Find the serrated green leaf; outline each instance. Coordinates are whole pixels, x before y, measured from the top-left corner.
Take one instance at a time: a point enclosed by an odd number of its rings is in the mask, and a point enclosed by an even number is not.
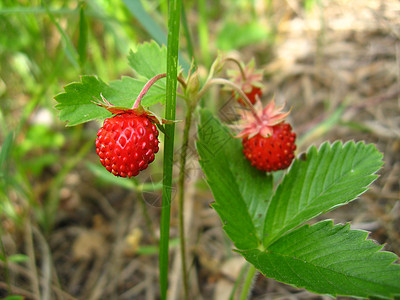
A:
[[[278,188],[270,203],[265,220],[264,235],[264,245],[266,246],[287,232],[315,217],[353,200],[368,189],[367,188],[377,177],[374,173],[379,170],[382,165],[382,154],[372,145],[367,145],[361,142],[357,143],[349,142],[343,145],[340,141],[333,144],[324,143],[317,152],[316,147],[311,147],[306,156],[306,160],[296,160]]]
[[[157,75],[163,73],[167,73],[167,49],[164,45],[160,47],[155,41],[142,43],[137,47],[136,51],[130,51],[128,58],[129,64],[133,69],[138,77],[142,77],[148,80]],[[157,85],[161,86],[165,88],[166,84],[165,78],[161,80],[157,81]]]
[[[68,84],[64,88],[65,92],[54,96],[57,103],[56,108],[60,110],[60,120],[69,122],[67,125],[72,126],[96,119],[102,119],[111,116],[111,113],[93,103],[94,98],[100,99],[102,94],[106,99],[114,105],[131,108],[135,100],[144,86],[146,82],[129,77],[123,77],[121,80],[113,81],[108,85],[99,78],[95,76],[86,76],[81,76],[81,81]],[[144,97],[141,104],[144,106],[149,106],[159,101],[164,101],[165,95],[165,89],[155,86],[153,86]]]
[[[204,109],[200,111],[201,122],[198,129],[199,139],[196,146],[200,156],[200,163],[215,198],[215,203],[212,205],[220,216],[224,225],[224,229],[232,240],[238,249],[246,249],[255,248],[259,246],[262,236],[265,213],[268,203],[272,193],[272,176],[268,176],[264,173],[253,168],[245,158],[242,152],[242,146],[240,140],[233,138],[228,129],[224,126],[207,110]]]
[[[360,230],[350,230],[350,224],[333,226],[333,221],[326,220],[312,226],[306,225],[301,227],[277,240],[264,251],[258,249],[239,251],[243,256],[266,276],[291,285],[321,294],[363,297],[376,297],[391,298],[396,295],[400,297],[400,265],[392,263],[398,258],[394,253],[379,251],[383,247],[370,240],[366,240],[368,233]]]

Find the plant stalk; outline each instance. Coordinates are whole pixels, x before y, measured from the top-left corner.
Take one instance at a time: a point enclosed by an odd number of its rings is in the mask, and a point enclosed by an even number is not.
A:
[[[257,270],[254,266],[255,265],[250,264],[243,286],[240,296],[239,300],[245,300],[249,299],[249,295],[251,291]]]
[[[184,218],[184,207],[185,185],[185,171],[187,152],[189,141],[189,133],[191,125],[192,117],[192,105],[188,104],[185,120],[185,124],[183,136],[183,140],[181,150],[180,162],[179,179],[178,183],[179,185],[179,204],[178,215],[179,223],[180,245],[180,249],[182,264],[182,275],[183,281],[184,299],[187,300],[189,299],[189,290],[187,269],[186,262],[186,250],[185,241]]]
[[[173,159],[175,123],[170,124],[165,124],[164,159],[163,164],[163,178],[162,207],[160,225],[159,269],[160,277],[160,296],[162,300],[167,300],[168,281],[169,247],[170,212],[172,196],[172,179]],[[165,119],[170,120],[174,120],[176,111],[176,98],[177,76],[179,41],[180,18],[181,4],[181,0],[170,0],[169,4],[168,27],[167,56],[167,71],[166,94]]]

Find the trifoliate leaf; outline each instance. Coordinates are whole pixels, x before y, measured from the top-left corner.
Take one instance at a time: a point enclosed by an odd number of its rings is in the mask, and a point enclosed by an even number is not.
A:
[[[130,51],[128,58],[129,64],[133,69],[139,78],[144,78],[146,81],[157,75],[162,73],[166,73],[167,69],[166,65],[167,59],[167,48],[164,46],[160,46],[154,41],[141,44],[137,47],[136,51]],[[159,81],[158,80],[157,84],[165,88],[166,83],[165,79],[163,79]]]
[[[57,103],[56,108],[60,110],[60,120],[67,121],[69,126],[76,125],[96,119],[102,119],[111,116],[111,113],[93,103],[94,99],[101,99],[102,94],[112,105],[131,108],[135,100],[144,86],[146,82],[129,77],[123,77],[121,80],[113,81],[108,85],[99,78],[92,76],[81,76],[81,82],[74,82],[69,84],[64,87],[65,92],[54,96]],[[165,89],[157,86],[153,86],[144,97],[141,102],[142,106],[149,106],[160,101],[165,103]]]
[[[263,226],[266,208],[272,193],[272,176],[268,176],[264,173],[252,167],[243,155],[241,141],[232,137],[227,127],[223,126],[208,110],[204,109],[200,111],[200,123],[198,130],[199,139],[197,143],[197,149],[200,156],[200,163],[215,198],[215,203],[212,205],[219,215],[224,225],[224,229],[235,245],[239,249],[249,249],[258,247],[262,239]]]
[[[343,145],[340,141],[332,144],[324,143],[318,151],[314,146],[307,152],[306,160],[296,160],[278,188],[270,203],[265,220],[264,235],[264,245],[266,246],[287,232],[303,224],[307,221],[321,214],[325,213],[354,199],[367,190],[367,187],[378,177],[374,174],[382,165],[382,154],[371,144],[349,142]]]
[[[239,251],[243,256],[266,276],[270,277],[282,282],[320,294],[328,294],[334,296],[341,295],[345,296],[391,298],[400,296],[400,265],[392,263],[398,258],[395,254],[379,250],[383,248],[370,240],[366,240],[368,233],[360,230],[350,230],[350,224],[333,226],[333,221],[327,220],[311,226],[305,225],[280,238],[274,242],[263,252],[258,249]]]

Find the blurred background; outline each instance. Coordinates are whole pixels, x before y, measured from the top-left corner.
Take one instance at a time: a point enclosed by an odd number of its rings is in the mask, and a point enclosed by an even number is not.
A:
[[[140,43],[153,39],[160,43],[166,42],[167,1],[114,0],[65,0],[31,1],[1,0],[0,5],[0,230],[0,297],[14,299],[158,299],[158,259],[157,255],[162,158],[161,151],[152,166],[133,180],[112,177],[99,163],[94,144],[100,121],[67,128],[59,119],[53,97],[68,83],[79,80],[80,74],[96,75],[106,82],[134,75],[127,62],[127,53]],[[385,245],[385,249],[400,253],[400,2],[393,0],[251,0],[232,0],[212,1],[185,1],[181,33],[181,56],[188,62],[194,56],[203,76],[219,51],[249,62],[252,58],[264,72],[264,102],[272,97],[292,108],[290,120],[298,136],[298,156],[311,145],[318,145],[327,140],[361,140],[375,144],[384,154],[385,164],[372,188],[357,200],[324,216],[339,222],[351,222],[353,227],[370,231],[370,237]],[[217,215],[209,206],[213,200],[197,162],[197,155],[193,144],[189,153],[185,207],[185,218],[192,299],[228,299],[244,263],[243,259],[235,254]],[[258,276],[250,299],[328,299]],[[170,299],[181,299],[181,271],[178,244],[177,200],[172,202],[171,241]],[[230,92],[216,88],[204,100],[220,108],[230,101]],[[177,119],[184,119],[184,101],[178,100]],[[178,124],[176,153],[178,158],[181,132]]]

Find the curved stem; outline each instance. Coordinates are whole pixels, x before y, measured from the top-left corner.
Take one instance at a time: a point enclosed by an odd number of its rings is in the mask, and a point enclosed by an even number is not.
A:
[[[132,108],[134,109],[138,107],[139,107],[142,98],[143,98],[154,83],[159,80],[166,77],[167,75],[167,73],[162,73],[155,76],[146,83],[146,84],[141,91],[136,99]],[[183,87],[184,88],[186,88],[187,84],[184,79],[180,76],[178,76],[177,79],[179,82]]]
[[[228,57],[223,59],[225,61],[229,61],[233,62],[238,66],[243,80],[245,81],[246,79],[246,75],[242,64],[236,59],[232,57]]]
[[[181,84],[184,89],[188,88],[187,87],[187,84],[183,77],[180,75],[177,77],[178,82]]]
[[[167,75],[167,73],[162,73],[160,74],[159,74],[150,79],[143,88],[136,99],[132,108],[134,109],[138,107],[139,107],[141,99],[143,98],[153,84],[157,81],[162,78],[165,78]]]
[[[253,287],[253,282],[257,271],[255,267],[252,265],[250,265],[250,267],[247,273],[245,280],[240,296],[239,300],[247,300],[249,296],[251,289],[252,285]]]
[[[192,108],[189,103],[186,114],[184,131],[183,136],[183,140],[182,144],[180,160],[179,181],[179,206],[178,213],[179,223],[180,245],[180,249],[182,264],[182,272],[184,295],[184,299],[187,300],[189,299],[189,290],[187,269],[186,262],[186,248],[185,243],[184,220],[184,203],[185,181],[185,171],[187,152],[189,141],[189,133],[191,125],[192,117]]]
[[[199,92],[197,96],[196,102],[204,96],[204,95],[213,84],[217,84],[230,86],[232,88],[238,93],[252,113],[257,121],[258,122],[262,123],[262,122],[255,109],[251,102],[248,98],[247,96],[239,86],[232,82],[226,79],[222,78],[215,78],[208,81]]]

